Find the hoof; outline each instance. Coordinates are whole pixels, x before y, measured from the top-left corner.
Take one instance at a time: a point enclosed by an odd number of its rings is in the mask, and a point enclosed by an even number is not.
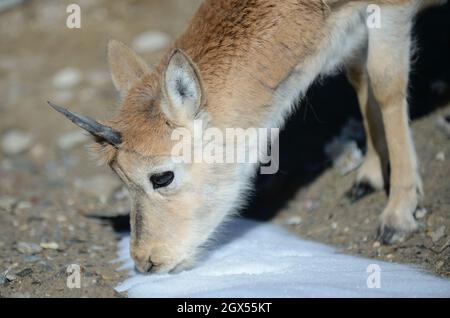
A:
[[[414,223],[414,228],[408,229],[399,229],[391,225],[382,225],[378,228],[377,239],[382,244],[386,245],[390,245],[395,243],[404,242],[411,234],[420,229],[420,223]]]
[[[348,201],[352,204],[358,201],[364,197],[371,194],[375,192],[375,188],[367,182],[363,181],[364,182],[360,182],[356,183],[346,192],[345,197]]]
[[[377,239],[380,242],[385,245],[390,245],[404,239],[404,235],[393,227],[389,226],[380,227],[382,226],[380,226],[378,230]]]

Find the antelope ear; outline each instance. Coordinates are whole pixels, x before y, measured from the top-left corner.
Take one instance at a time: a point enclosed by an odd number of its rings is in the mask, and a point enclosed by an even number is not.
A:
[[[194,119],[199,109],[203,102],[204,95],[201,78],[198,70],[191,59],[180,49],[175,49],[170,58],[163,77],[163,100],[161,104],[163,111],[168,119],[180,123],[186,120]]]
[[[108,44],[108,60],[113,82],[116,88],[122,96],[125,96],[129,90],[137,80],[143,77],[150,72],[150,71],[146,63],[132,50],[122,43],[116,40],[110,40]]]

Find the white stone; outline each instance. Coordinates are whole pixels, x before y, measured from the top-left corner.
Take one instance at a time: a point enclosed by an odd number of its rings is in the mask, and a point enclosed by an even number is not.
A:
[[[417,209],[415,213],[415,217],[418,219],[421,219],[425,217],[428,212],[427,209],[423,208],[418,208],[420,209]]]
[[[17,201],[15,198],[8,196],[3,196],[1,197],[0,198],[0,210],[6,211],[9,212],[13,209],[14,205],[16,205]]]
[[[436,156],[436,160],[444,162],[446,158],[445,155],[446,154],[442,151],[441,151],[439,152],[438,152]]]
[[[132,48],[139,53],[144,53],[157,51],[165,48],[169,45],[170,41],[170,37],[166,34],[158,31],[148,31],[139,35],[133,40],[132,44]]]
[[[435,243],[441,239],[445,234],[445,232],[446,226],[443,225],[438,228],[438,229],[433,232],[432,237],[432,241]]]
[[[16,247],[19,252],[25,254],[36,254],[41,252],[42,248],[38,245],[34,243],[20,242],[19,242]]]
[[[31,134],[16,130],[7,132],[2,139],[2,150],[5,154],[10,155],[16,155],[24,152],[29,149],[32,145],[33,139]]]
[[[77,85],[81,82],[82,78],[82,73],[78,69],[70,67],[61,70],[53,76],[53,84],[56,88],[61,89],[66,89],[71,88]]]
[[[32,204],[30,202],[26,201],[22,201],[18,202],[16,207],[16,211],[20,211],[29,210],[32,208]]]
[[[286,222],[287,225],[296,226],[301,224],[302,222],[302,218],[299,216],[291,216]]]
[[[44,249],[48,249],[57,250],[59,248],[59,244],[55,242],[43,242],[39,244],[41,245],[40,246]]]

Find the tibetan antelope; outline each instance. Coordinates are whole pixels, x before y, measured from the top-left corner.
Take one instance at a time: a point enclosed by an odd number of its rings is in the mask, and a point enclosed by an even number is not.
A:
[[[367,136],[367,151],[364,163],[359,169],[353,193],[360,193],[370,188],[377,190],[390,186],[388,203],[380,217],[379,236],[384,243],[395,242],[417,229],[414,213],[423,198],[422,183],[408,121],[407,91],[411,49],[411,32],[414,16],[425,7],[440,2],[435,0],[366,0],[205,0],[182,35],[173,43],[153,70],[129,48],[114,39],[108,44],[108,57],[113,82],[122,97],[122,104],[116,115],[106,122],[101,123],[50,103],[57,110],[95,137],[95,150],[102,162],[110,166],[126,185],[132,198],[131,221],[131,253],[138,270],[145,272],[173,272],[192,266],[204,245],[223,221],[235,212],[244,199],[258,164],[174,163],[171,153],[174,142],[170,134],[177,128],[192,129],[194,120],[202,120],[204,126],[225,129],[229,127],[281,127],[301,97],[316,78],[328,75],[341,68],[347,69],[349,81],[356,90]],[[381,28],[369,28],[366,23],[368,4],[377,4],[381,11]],[[391,176],[386,178],[389,163]]]

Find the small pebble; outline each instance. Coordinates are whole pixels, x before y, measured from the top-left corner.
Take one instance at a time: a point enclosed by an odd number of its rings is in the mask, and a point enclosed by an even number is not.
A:
[[[15,210],[18,211],[26,211],[31,209],[32,207],[31,203],[27,201],[19,201],[21,202],[17,203]]]
[[[421,219],[425,217],[428,212],[426,208],[420,208],[416,210],[415,214],[415,218],[417,219]]]
[[[170,37],[166,34],[158,31],[148,31],[139,35],[133,40],[132,44],[132,48],[139,53],[154,52],[165,48],[169,45],[170,41]]]
[[[442,151],[441,151],[439,152],[438,152],[435,158],[438,161],[444,162],[446,158],[445,155],[446,154]]]
[[[374,242],[372,247],[375,248],[379,248],[381,246],[380,242],[376,241]]]
[[[36,254],[41,252],[42,250],[42,248],[38,245],[34,243],[19,242],[16,246],[16,248],[20,253],[27,254]]]
[[[30,150],[30,156],[31,156],[33,160],[39,161],[42,160],[47,152],[45,148],[42,144],[35,144]]]
[[[18,201],[14,198],[9,196],[3,196],[1,197],[0,198],[0,211],[11,212],[16,204],[17,202]]]
[[[5,273],[5,276],[8,282],[12,282],[17,280],[18,279],[17,276],[11,273],[7,273],[6,275]]]
[[[33,142],[33,138],[31,134],[21,131],[17,130],[13,130],[8,132],[3,136],[2,141],[2,145],[1,143],[3,153],[10,155],[17,155],[22,153],[28,150],[32,146]]]
[[[334,221],[331,225],[332,230],[333,229],[337,229],[338,228],[338,224],[335,222]]]
[[[16,276],[23,278],[24,277],[31,275],[33,272],[34,271],[30,268],[27,268],[17,273],[16,272]]]
[[[44,249],[48,249],[57,250],[59,248],[59,244],[55,242],[43,242],[39,244],[41,245],[40,246]]]
[[[63,223],[67,221],[67,218],[63,215],[57,215],[56,219],[59,223]]]
[[[294,226],[300,225],[302,222],[302,218],[299,216],[291,216],[291,218],[290,216],[286,222],[287,225]]]
[[[305,206],[308,211],[312,211],[317,209],[320,205],[321,204],[317,201],[313,200],[307,200],[305,204]]]
[[[71,88],[77,85],[81,82],[82,78],[82,73],[78,69],[70,67],[61,70],[53,76],[53,84],[56,88],[61,89],[66,89]]]
[[[433,243],[435,243],[439,241],[445,234],[445,229],[447,228],[443,225],[444,226],[441,226],[432,233],[432,239]]]

